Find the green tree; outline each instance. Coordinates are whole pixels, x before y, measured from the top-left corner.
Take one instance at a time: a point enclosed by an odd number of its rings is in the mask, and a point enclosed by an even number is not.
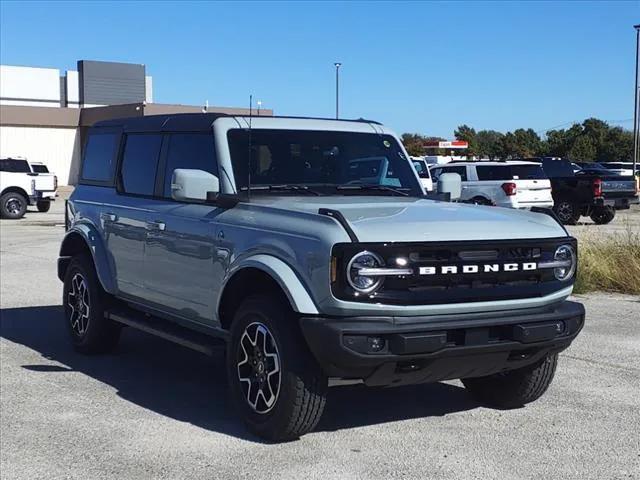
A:
[[[477,155],[483,158],[488,158],[492,160],[501,157],[503,152],[503,134],[494,130],[482,130],[477,132],[475,139]]]
[[[454,135],[457,140],[464,141],[468,142],[468,147],[465,153],[469,156],[474,156],[478,155],[477,148],[476,136],[477,136],[476,130],[464,124],[461,125],[455,130]]]
[[[568,158],[573,161],[583,161],[592,162],[596,160],[597,150],[594,140],[590,136],[582,135],[576,138],[567,153]]]
[[[404,133],[401,137],[402,142],[409,155],[413,156],[417,156],[424,155],[424,137],[416,133]]]

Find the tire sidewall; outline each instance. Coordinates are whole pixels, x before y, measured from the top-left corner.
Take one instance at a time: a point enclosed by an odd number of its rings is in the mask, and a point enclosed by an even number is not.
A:
[[[0,197],[0,213],[3,218],[14,219],[18,219],[24,216],[26,212],[27,208],[27,200],[22,194],[14,192],[8,192]],[[10,213],[5,207],[6,203],[12,199],[14,199],[18,201],[20,205],[20,211],[16,214]]]
[[[575,224],[579,218],[576,206],[568,200],[561,200],[554,206],[554,210],[556,214],[563,224]],[[565,209],[569,213],[564,214],[562,213],[561,209]]]
[[[63,288],[63,303],[65,315],[65,322],[72,342],[75,347],[81,349],[86,348],[94,339],[98,332],[98,323],[104,319],[101,318],[104,314],[103,300],[101,296],[95,273],[86,256],[74,257],[66,271]],[[80,336],[73,330],[70,319],[70,308],[68,304],[68,297],[71,287],[71,282],[73,278],[79,272],[85,280],[89,295],[90,308],[89,319],[86,331]]]
[[[615,209],[608,207],[602,207],[593,211],[590,217],[595,223],[601,225],[610,223],[615,217]]]
[[[42,213],[45,213],[49,211],[51,206],[51,202],[49,201],[38,201],[36,206],[37,206],[38,211]]]
[[[303,363],[299,357],[300,341],[305,342],[302,338],[297,339],[294,333],[296,325],[292,318],[291,312],[277,302],[270,301],[264,296],[250,297],[239,309],[231,328],[231,337],[227,350],[227,367],[228,379],[233,402],[244,420],[252,430],[258,433],[284,428],[293,406],[294,401],[293,397],[297,374],[297,369],[303,367]],[[238,378],[237,367],[237,356],[240,339],[246,327],[255,322],[261,323],[270,331],[278,350],[281,371],[280,388],[275,406],[268,412],[261,414],[254,411],[248,403]]]

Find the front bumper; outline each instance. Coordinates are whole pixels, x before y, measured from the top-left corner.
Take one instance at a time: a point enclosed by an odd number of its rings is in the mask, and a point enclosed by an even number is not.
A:
[[[350,379],[361,379],[368,385],[397,385],[481,376],[522,367],[535,362],[547,355],[567,348],[583,327],[585,314],[582,304],[565,301],[550,307],[499,312],[421,317],[301,317],[300,323],[303,334],[312,352],[328,376]],[[375,337],[384,347],[376,352],[371,347]]]

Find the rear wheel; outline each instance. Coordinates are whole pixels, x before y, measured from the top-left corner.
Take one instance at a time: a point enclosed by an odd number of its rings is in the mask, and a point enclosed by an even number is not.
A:
[[[593,209],[591,213],[590,218],[597,224],[601,225],[610,223],[614,218],[616,213],[614,208],[610,207],[598,207]]]
[[[555,202],[553,209],[560,220],[564,224],[571,225],[575,225],[578,221],[580,217],[580,212],[578,206],[570,201],[565,199]]]
[[[0,215],[2,218],[13,219],[18,219],[24,216],[26,212],[28,202],[26,197],[20,193],[16,192],[10,192],[3,194],[0,198]]]
[[[104,314],[110,298],[102,288],[97,278],[91,258],[85,254],[81,254],[72,259],[66,272],[63,289],[63,302],[67,326],[73,346],[78,351],[86,354],[105,353],[114,349],[119,339],[121,328],[113,321],[105,318]]]
[[[483,197],[478,196],[471,199],[470,203],[471,203],[475,205],[481,205],[490,206],[493,204],[489,200]]]
[[[43,212],[44,213],[49,211],[50,210],[51,202],[48,200],[44,200],[42,201],[38,201],[37,204],[37,208],[39,212]]]
[[[294,439],[312,430],[317,424],[322,414],[326,400],[327,380],[319,366],[309,351],[289,308],[280,301],[265,295],[255,295],[246,299],[236,313],[231,328],[231,337],[227,352],[227,367],[231,393],[249,430],[264,439],[282,441]]]
[[[499,408],[515,408],[534,401],[543,395],[553,380],[557,364],[557,354],[553,354],[532,365],[518,369],[483,377],[463,379],[462,381],[466,388],[473,397],[482,403]]]

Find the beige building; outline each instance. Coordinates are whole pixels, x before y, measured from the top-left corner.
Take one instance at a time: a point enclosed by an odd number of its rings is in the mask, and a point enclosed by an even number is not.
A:
[[[59,70],[28,67],[0,66],[0,158],[13,157],[22,157],[47,164],[49,170],[57,174],[60,185],[76,184],[82,149],[87,129],[97,121],[123,117],[173,113],[195,113],[203,111],[203,107],[182,105],[158,104],[152,102],[152,78],[146,74],[144,65],[86,61],[79,61],[77,71],[68,71],[61,76]],[[209,106],[206,111],[242,115],[249,114],[248,108],[233,108]],[[254,115],[273,115],[272,110],[262,109],[258,112],[253,110]]]

